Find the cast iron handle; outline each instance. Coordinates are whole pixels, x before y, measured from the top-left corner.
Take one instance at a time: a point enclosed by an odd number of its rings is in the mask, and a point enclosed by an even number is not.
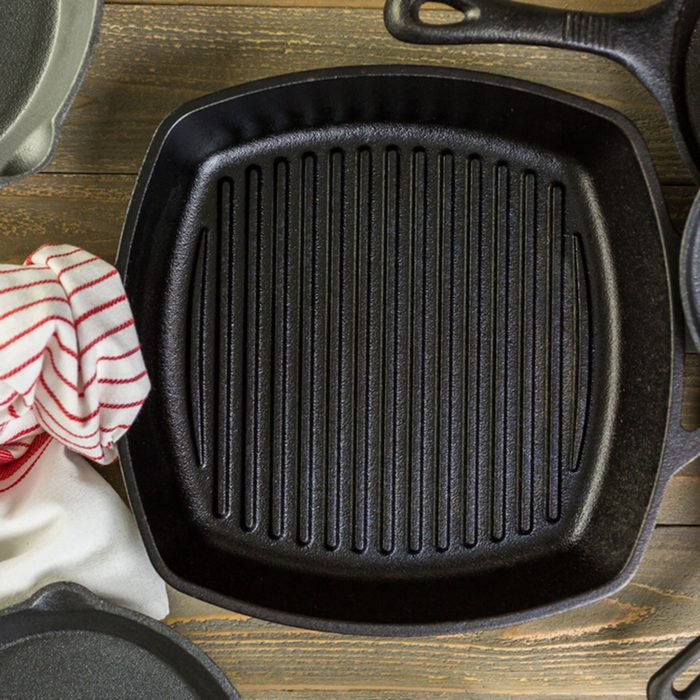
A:
[[[691,700],[700,697],[700,676],[694,679],[684,691],[677,691],[673,686],[674,681],[696,661],[700,658],[700,639],[697,639],[667,664],[652,677],[647,686],[647,695],[650,700]]]
[[[420,19],[420,9],[430,0],[387,0],[385,7],[385,22],[388,29],[396,38],[410,43],[433,44],[506,43],[541,45],[579,49],[606,55],[624,63],[634,64],[646,48],[657,46],[658,32],[666,26],[657,22],[672,12],[677,12],[677,0],[666,0],[645,10],[623,13],[591,13],[571,11],[526,4],[510,0],[437,0],[463,14],[462,19],[450,24],[429,24]]]

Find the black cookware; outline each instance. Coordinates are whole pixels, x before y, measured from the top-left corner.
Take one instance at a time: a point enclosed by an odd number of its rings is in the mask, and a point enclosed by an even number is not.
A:
[[[650,680],[647,687],[647,694],[648,700],[698,700],[700,696],[700,675],[681,690],[675,689],[675,683],[700,657],[700,637],[661,668]]]
[[[25,602],[0,613],[0,696],[12,700],[34,700],[44,698],[55,700],[131,700],[135,698],[167,698],[171,700],[234,700],[239,697],[222,672],[202,651],[166,625],[129,610],[110,604],[78,585],[70,583],[58,583],[45,587]]]
[[[421,19],[420,10],[427,0],[386,0],[385,19],[387,27],[394,36],[407,42],[427,44],[503,43],[535,44],[583,50],[603,55],[622,63],[643,82],[665,110],[681,153],[696,179],[700,178],[700,0],[665,0],[647,9],[630,13],[592,13],[561,10],[506,0],[439,0],[443,4],[462,11],[462,20],[446,25],[432,25]]]
[[[1,0],[0,5],[0,26],[2,33],[0,44],[0,187],[18,178],[37,171],[49,161],[55,149],[59,130],[84,76],[95,43],[102,10],[102,0]]]
[[[672,474],[700,452],[700,437],[679,427],[684,354],[676,274],[678,251],[646,147],[630,122],[605,107],[543,87],[494,76],[438,69],[378,67],[319,71],[259,82],[198,100],[178,110],[159,128],[140,174],[118,255],[154,389],[121,451],[128,489],[148,550],[161,575],[183,591],[238,611],[294,625],[344,632],[408,634],[476,629],[521,621],[596,600],[623,586],[637,567],[665,487]]]

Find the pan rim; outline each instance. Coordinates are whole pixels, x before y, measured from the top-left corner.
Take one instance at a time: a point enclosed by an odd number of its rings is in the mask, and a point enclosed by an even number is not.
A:
[[[680,268],[682,301],[688,328],[696,348],[700,348],[700,311],[699,304],[700,300],[696,299],[691,283],[693,266],[694,261],[700,253],[700,194],[698,194],[693,204],[686,225],[681,250]]]

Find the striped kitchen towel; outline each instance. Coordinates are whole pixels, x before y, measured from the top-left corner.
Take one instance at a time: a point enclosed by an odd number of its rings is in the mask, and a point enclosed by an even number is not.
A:
[[[115,443],[133,423],[150,389],[130,308],[118,272],[110,265],[78,247],[47,244],[20,265],[0,265],[0,608],[16,603],[47,584],[61,580],[74,581],[119,604],[162,619],[168,613],[167,589],[148,559],[132,514],[113,490],[79,454],[103,465],[116,459]]]
[[[148,393],[150,385],[143,362],[130,308],[117,271],[109,264],[79,248],[65,245],[46,245],[30,256],[23,266],[0,265],[0,492],[9,489],[25,475],[51,437],[70,449],[100,464],[110,463],[116,458],[115,443],[133,422]]]

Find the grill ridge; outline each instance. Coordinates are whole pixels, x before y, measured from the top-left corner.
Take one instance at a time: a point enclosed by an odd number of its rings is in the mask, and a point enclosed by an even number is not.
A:
[[[199,468],[207,467],[208,455],[205,451],[205,444],[209,444],[207,440],[207,419],[206,415],[207,397],[205,391],[206,380],[205,375],[206,360],[205,339],[205,318],[210,300],[208,294],[207,286],[209,282],[208,265],[209,229],[202,228],[197,242],[195,272],[192,278],[192,289],[189,297],[191,306],[190,311],[194,335],[189,357],[190,381],[195,399],[192,403],[192,418],[194,430],[193,437]]]
[[[328,243],[329,247],[328,268],[332,279],[337,276],[338,282],[335,289],[331,286],[328,293],[327,318],[329,337],[327,349],[328,387],[327,391],[328,419],[327,431],[329,448],[326,466],[326,519],[325,546],[332,551],[340,545],[341,489],[341,475],[343,471],[343,437],[344,395],[342,390],[345,358],[343,312],[344,304],[346,228],[343,192],[345,188],[344,167],[344,152],[336,150],[332,152],[329,168],[328,200],[329,216]],[[335,399],[332,395],[335,388]]]
[[[519,435],[521,440],[519,489],[519,530],[523,535],[532,531],[534,512],[533,495],[534,482],[532,465],[534,460],[535,428],[534,412],[535,406],[535,356],[536,336],[534,330],[536,320],[533,313],[527,313],[530,308],[535,309],[536,295],[535,273],[537,249],[536,233],[537,227],[537,178],[533,172],[523,174],[521,196],[521,267],[523,294],[520,313],[523,320],[521,341],[522,345],[520,375],[521,382],[520,421]]]
[[[222,381],[217,385],[217,443],[223,448],[216,451],[220,458],[214,461],[218,467],[216,499],[216,515],[223,518],[230,514],[231,506],[231,490],[235,443],[240,431],[239,427],[234,430],[232,417],[233,409],[232,402],[238,394],[233,388],[232,384],[242,384],[242,369],[234,365],[234,358],[237,348],[231,337],[235,330],[233,323],[236,316],[233,312],[233,301],[235,294],[233,287],[234,276],[232,272],[236,264],[232,251],[237,242],[234,232],[234,182],[229,178],[223,178],[219,184],[219,217],[218,221],[219,269],[220,280],[218,286],[222,291],[219,301],[219,311],[217,318],[218,357],[221,368]],[[248,305],[244,290],[243,310]],[[239,419],[245,414],[245,410],[240,410]]]
[[[481,360],[482,356],[481,305],[482,245],[481,237],[482,215],[482,163],[480,158],[474,156],[468,160],[468,197],[466,210],[468,219],[467,234],[469,250],[469,268],[467,277],[469,288],[467,299],[469,324],[467,358],[468,363],[467,382],[468,387],[467,400],[467,438],[465,442],[465,459],[467,470],[464,481],[465,499],[465,519],[464,542],[467,547],[476,545],[479,531],[478,520],[479,488],[478,490],[480,433],[479,428],[479,419],[481,400]]]
[[[439,249],[442,257],[441,272],[438,272],[437,279],[441,295],[440,314],[448,319],[446,325],[448,354],[446,363],[442,363],[441,370],[437,375],[440,387],[437,397],[443,396],[442,404],[438,401],[436,412],[439,423],[447,428],[446,449],[442,450],[439,456],[434,498],[436,505],[435,528],[434,534],[435,546],[438,551],[445,551],[449,548],[451,531],[451,517],[452,483],[454,452],[453,438],[454,406],[455,336],[455,309],[456,295],[453,288],[455,281],[455,228],[454,224],[455,188],[454,155],[450,152],[442,152],[439,160],[438,191],[442,206],[438,208]]]
[[[288,375],[288,356],[287,335],[289,304],[288,300],[289,290],[287,282],[289,274],[289,213],[288,163],[284,160],[278,160],[274,165],[273,194],[273,219],[275,230],[273,236],[273,259],[275,267],[275,275],[273,293],[273,308],[278,309],[281,303],[281,313],[276,313],[276,321],[273,325],[273,353],[275,358],[273,379],[274,417],[276,428],[273,435],[269,493],[269,535],[274,539],[280,539],[285,531],[286,476],[288,472],[287,453],[285,449],[289,409],[287,389]]]
[[[264,253],[261,226],[262,205],[261,198],[261,173],[259,167],[253,167],[248,170],[246,177],[246,240],[248,244],[246,263],[249,293],[252,298],[248,311],[248,350],[246,354],[247,384],[253,390],[246,393],[252,420],[246,422],[245,454],[240,484],[241,504],[241,522],[244,529],[250,531],[256,528],[257,520],[257,487],[262,447],[261,427],[264,420],[265,403],[269,393],[263,391],[261,374],[263,321],[262,316],[261,282]]]
[[[563,377],[562,321],[563,309],[563,258],[562,247],[564,228],[563,216],[564,198],[563,188],[558,185],[550,185],[549,194],[548,226],[550,253],[550,266],[549,275],[550,279],[549,314],[550,319],[549,370],[548,382],[549,394],[549,440],[551,448],[548,463],[548,478],[547,518],[553,521],[558,521],[560,513],[560,485],[561,479],[563,399],[561,394],[562,386],[556,377]]]

